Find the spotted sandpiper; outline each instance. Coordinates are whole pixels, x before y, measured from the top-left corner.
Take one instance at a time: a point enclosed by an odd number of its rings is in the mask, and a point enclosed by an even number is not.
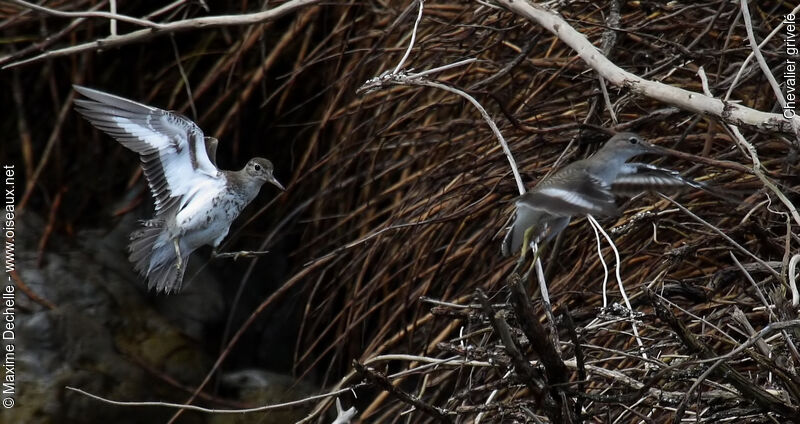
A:
[[[532,189],[516,200],[516,219],[503,240],[502,252],[506,257],[520,249],[525,238],[530,243],[546,242],[554,237],[568,225],[572,217],[581,215],[612,216],[618,213],[614,195],[631,195],[651,190],[687,186],[706,190],[702,184],[682,177],[675,171],[641,163],[626,162],[635,156],[647,153],[664,153],[662,149],[649,143],[637,134],[627,132],[616,134],[606,144],[591,157],[571,163],[540,182]]]
[[[148,280],[148,288],[167,293],[180,291],[189,255],[204,244],[213,246],[214,252],[229,231],[231,223],[256,196],[264,183],[269,182],[282,190],[282,186],[274,176],[272,162],[263,158],[253,158],[239,171],[219,170],[216,165],[216,139],[204,136],[202,131],[195,123],[183,116],[100,91],[75,85],[75,90],[88,99],[75,99],[76,110],[97,128],[110,135],[127,148],[139,154],[144,173],[155,201],[155,216],[130,235],[129,258],[138,272]]]

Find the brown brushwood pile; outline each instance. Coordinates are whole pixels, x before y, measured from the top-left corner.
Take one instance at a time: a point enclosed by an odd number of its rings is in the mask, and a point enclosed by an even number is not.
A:
[[[514,272],[517,258],[502,258],[499,246],[518,193],[509,163],[494,133],[473,104],[453,92],[432,86],[388,84],[371,91],[358,90],[368,80],[395,69],[407,51],[419,9],[418,2],[323,3],[308,6],[270,23],[175,35],[189,76],[199,125],[233,145],[238,158],[262,151],[265,145],[244,143],[251,134],[271,134],[276,165],[289,190],[244,230],[271,245],[278,238],[287,250],[288,275],[255,313],[273,308],[292,292],[301,298],[302,318],[294,350],[294,373],[317,376],[326,390],[355,386],[359,399],[341,395],[345,405],[355,404],[362,422],[795,422],[800,421],[800,323],[792,295],[790,262],[800,254],[800,224],[790,206],[800,204],[797,136],[738,127],[756,152],[760,169],[727,122],[710,114],[693,113],[601,80],[578,54],[549,30],[492,2],[426,1],[404,69],[411,74],[475,58],[424,78],[470,94],[482,105],[505,138],[528,189],[559,166],[592,154],[613,132],[633,131],[682,155],[644,158],[726,193],[726,197],[691,189],[666,194],[677,204],[652,192],[619,201],[622,215],[600,221],[618,248],[621,277],[633,310],[626,309],[616,281],[614,252],[604,239],[599,256],[595,235],[585,218],[575,219],[557,240],[543,247],[541,258],[553,311],[549,318],[535,273]],[[711,94],[763,112],[784,113],[752,52],[739,2],[692,2],[606,1],[548,2],[551,7],[617,66],[645,79],[703,94],[702,68]],[[53,127],[90,134],[86,125],[57,118],[70,82],[106,83],[131,65],[147,76],[121,84],[192,116],[168,36],[149,51],[151,41],[123,48],[140,54],[137,64],[113,51],[77,54],[5,71],[10,89],[3,101],[30,113],[36,101],[55,109],[45,126],[13,141],[12,154],[19,154],[38,186],[27,201],[48,217],[58,192],[85,190],[71,178],[70,160],[91,170],[118,165],[124,154],[105,140],[92,150],[115,153],[105,165],[73,157],[78,141],[68,136],[40,174],[34,173]],[[764,41],[792,9],[786,2],[750,2],[749,14],[757,41]],[[767,66],[782,85],[788,59],[785,27],[759,47]],[[3,23],[9,33],[28,34],[42,15],[27,15]],[[51,219],[62,234],[82,218],[62,210]],[[68,32],[84,42],[98,37],[99,23]],[[321,411],[334,409],[332,398],[320,402],[311,422],[331,422]],[[253,2],[231,2],[226,14],[257,9]],[[75,206],[86,208],[98,199],[76,195]],[[114,183],[121,187],[136,171],[132,167]],[[108,200],[119,194],[84,188]],[[28,84],[35,88],[28,97],[15,94]],[[79,3],[69,10],[88,10],[90,3]]]

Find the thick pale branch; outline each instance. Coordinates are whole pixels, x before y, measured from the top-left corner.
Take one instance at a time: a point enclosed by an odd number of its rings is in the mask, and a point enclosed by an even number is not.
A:
[[[586,37],[571,26],[558,15],[526,0],[497,0],[497,3],[517,14],[539,24],[554,34],[562,41],[574,49],[587,64],[609,82],[617,86],[628,88],[635,93],[676,106],[682,109],[716,117],[728,123],[753,127],[760,130],[794,134],[791,121],[782,115],[759,111],[736,103],[724,101],[684,89],[644,79],[620,68],[603,55]]]

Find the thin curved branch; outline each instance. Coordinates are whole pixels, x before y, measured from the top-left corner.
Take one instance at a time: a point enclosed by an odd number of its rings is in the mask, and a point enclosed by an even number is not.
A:
[[[165,25],[145,19],[141,19],[121,14],[98,11],[75,12],[67,11],[62,11],[38,5],[21,0],[11,0],[11,2],[26,8],[52,16],[72,18],[102,18],[130,23],[136,25],[143,26],[148,28],[159,29]]]
[[[779,103],[784,111],[787,111],[787,103],[781,90],[780,86],[772,73],[761,52],[753,30],[753,26],[747,2],[747,0],[740,0],[740,7],[748,38],[755,58],[758,64],[771,87]],[[794,129],[797,140],[800,140],[800,124],[793,120]]]
[[[240,414],[293,408],[309,402],[336,396],[352,391],[355,388],[362,386],[362,384],[357,384],[353,386],[334,390],[330,392],[312,396],[297,400],[282,403],[242,409],[212,409],[199,406],[157,401],[119,401],[108,399],[81,389],[65,385],[65,389],[69,390],[90,398],[107,404],[119,406],[156,406],[177,409],[185,409],[203,413],[214,414]]]
[[[797,224],[800,225],[800,214],[790,199],[763,173],[761,163],[756,150],[752,143],[748,142],[736,126],[730,126],[730,129],[734,136],[734,141],[743,149],[747,151],[753,163],[753,168],[754,173],[769,190],[773,192],[786,207]]]
[[[320,3],[322,0],[292,0],[274,8],[259,12],[247,14],[210,16],[183,20],[167,23],[117,36],[110,36],[90,42],[46,52],[31,58],[3,65],[2,69],[9,68],[40,61],[44,59],[66,56],[97,49],[105,49],[144,41],[162,35],[197,29],[249,25],[258,24],[276,19],[302,8]],[[9,56],[2,56],[0,60],[0,65],[10,61]],[[119,19],[119,15],[114,15],[114,19]],[[112,15],[103,13],[103,15]]]
[[[751,52],[741,64],[738,71],[728,89],[724,97],[724,100],[728,100],[733,91],[738,85],[741,78],[750,63],[755,56],[755,52]],[[759,49],[763,47],[785,26],[786,22],[782,21],[777,24],[773,29],[754,49]],[[800,5],[797,5],[789,14],[797,14],[800,10]]]
[[[509,162],[520,195],[524,194],[526,190],[514,158],[508,144],[500,132],[496,124],[482,105],[473,97],[467,93],[461,90],[442,83],[425,79],[424,76],[460,65],[471,63],[476,59],[467,59],[453,64],[446,65],[442,67],[413,74],[409,74],[404,72],[396,73],[386,73],[365,82],[362,86],[357,89],[357,93],[365,93],[377,90],[387,85],[395,85],[424,86],[436,88],[458,95],[470,102],[479,112],[488,125],[499,142]]]

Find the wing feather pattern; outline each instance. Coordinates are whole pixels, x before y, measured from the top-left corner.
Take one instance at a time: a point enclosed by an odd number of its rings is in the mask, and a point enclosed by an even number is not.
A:
[[[96,90],[75,85],[75,90],[87,99],[75,99],[76,109],[97,128],[113,137],[127,148],[139,154],[147,181],[155,201],[156,217],[175,206],[180,199],[192,192],[195,187],[217,176],[218,170],[209,158],[202,130],[192,121],[180,115]]]

